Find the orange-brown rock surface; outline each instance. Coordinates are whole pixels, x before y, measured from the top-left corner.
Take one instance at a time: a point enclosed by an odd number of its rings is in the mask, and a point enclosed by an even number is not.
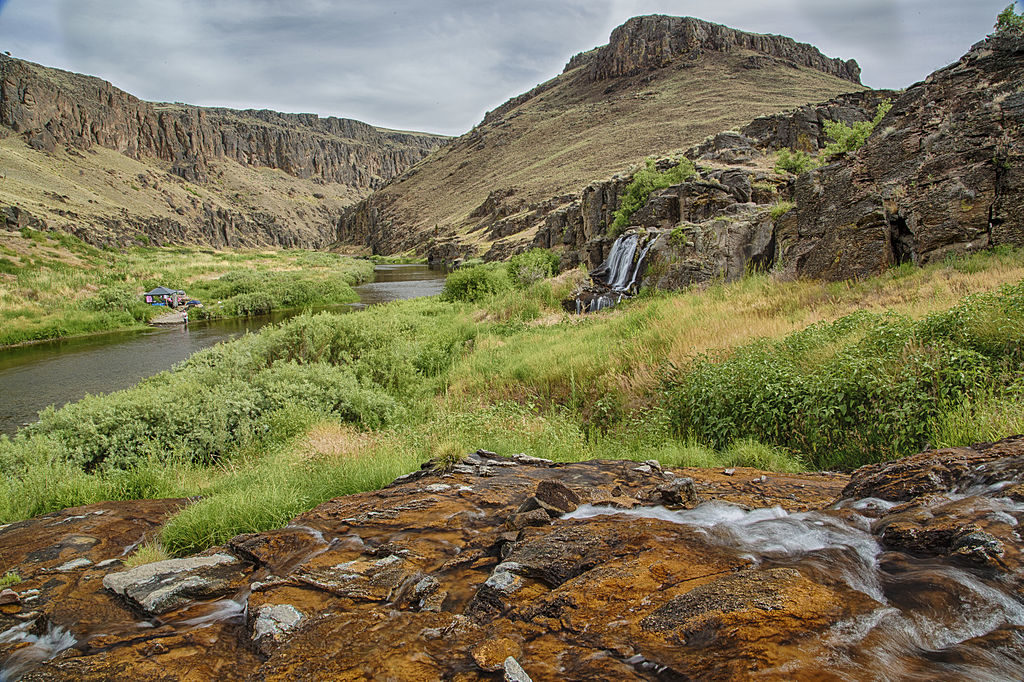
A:
[[[792,475],[751,470],[665,470],[656,462],[590,462],[560,465],[532,458],[477,452],[445,470],[426,467],[381,490],[330,500],[275,531],[242,535],[201,555],[127,569],[122,558],[184,500],[110,504],[72,509],[0,528],[0,556],[25,579],[13,587],[18,599],[0,608],[0,679],[498,680],[687,679],[995,679],[1012,677],[1024,662],[1024,612],[1018,523],[1024,518],[1024,504],[1015,500],[1024,454],[1024,436],[991,446],[931,452],[853,473]],[[898,481],[932,480],[926,491]]]

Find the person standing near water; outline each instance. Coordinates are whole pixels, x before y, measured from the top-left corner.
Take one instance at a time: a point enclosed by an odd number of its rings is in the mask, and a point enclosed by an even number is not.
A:
[[[187,306],[182,312],[182,320],[183,324],[187,325],[188,321],[188,311]]]

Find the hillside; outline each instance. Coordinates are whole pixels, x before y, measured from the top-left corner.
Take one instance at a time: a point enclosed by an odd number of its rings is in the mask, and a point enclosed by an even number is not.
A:
[[[447,141],[443,136],[381,129],[353,120],[259,110],[241,111],[142,101],[98,78],[71,73],[0,55],[0,203],[8,229],[45,227],[66,230],[93,244],[184,243],[224,246],[270,245],[320,247],[333,241],[333,223],[342,208],[367,195]]]
[[[759,116],[861,90],[857,63],[826,58],[814,48],[783,37],[750,34],[691,18],[651,16],[633,18],[612,32],[609,44],[572,58],[563,73],[490,112],[479,125],[348,212],[338,227],[342,243],[365,245],[382,254],[413,249],[452,258],[467,253],[484,254],[497,240],[506,239],[492,255],[500,255],[530,241],[543,218],[590,183],[626,171],[649,155],[685,150],[708,136],[744,124]]]

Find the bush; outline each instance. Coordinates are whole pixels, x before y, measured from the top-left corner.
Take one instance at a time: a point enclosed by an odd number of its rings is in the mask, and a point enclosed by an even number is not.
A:
[[[677,165],[663,172],[657,171],[654,159],[647,159],[645,167],[635,173],[622,198],[619,209],[614,213],[615,218],[611,226],[611,236],[617,236],[629,223],[630,217],[646,203],[651,193],[659,189],[682,183],[696,175],[694,164],[686,158],[682,158]]]
[[[798,175],[808,171],[816,167],[816,164],[808,152],[793,150],[784,148],[779,150],[774,168],[776,172],[783,173],[790,173]]]
[[[846,468],[918,452],[937,431],[950,432],[948,413],[972,396],[1003,395],[1019,376],[1024,354],[1020,341],[1024,334],[1024,282],[987,294],[971,296],[953,308],[918,321],[892,315],[858,312],[830,324],[819,324],[775,342],[758,342],[739,349],[730,355],[704,355],[668,376],[665,387],[672,422],[681,436],[721,449],[745,437],[806,454],[815,469]]]
[[[554,275],[557,271],[559,263],[559,256],[546,249],[535,248],[529,251],[512,256],[507,262],[508,274],[512,283],[520,289],[525,288],[536,282]]]
[[[1006,36],[1019,36],[1024,35],[1024,16],[1016,14],[1014,8],[1014,4],[1010,4],[998,15],[995,27],[995,35]]]
[[[863,122],[857,122],[850,126],[838,121],[825,121],[824,128],[827,136],[831,141],[824,148],[822,154],[827,158],[854,151],[863,146],[875,128],[892,107],[892,102],[887,98],[877,106],[875,115],[871,121]]]
[[[451,302],[477,302],[489,296],[510,289],[512,283],[506,267],[496,264],[485,264],[476,266],[462,267],[452,272],[446,279],[444,288],[440,296],[441,300]]]
[[[770,210],[770,214],[773,220],[777,220],[797,206],[792,201],[781,200],[774,204]]]

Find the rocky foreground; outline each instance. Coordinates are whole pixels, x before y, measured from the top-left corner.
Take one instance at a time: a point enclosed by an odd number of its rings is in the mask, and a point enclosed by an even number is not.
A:
[[[1024,668],[1024,581],[1018,525],[1024,518],[1024,435],[993,444],[926,452],[892,463],[866,467],[849,476],[837,474],[784,475],[750,470],[666,470],[656,463],[597,461],[563,465],[533,458],[478,452],[445,470],[427,466],[382,490],[330,500],[279,530],[240,536],[201,555],[127,568],[123,561],[187,500],[105,503],[62,511],[0,528],[0,559],[24,579],[0,595],[0,680],[407,679],[411,680],[776,679],[1017,679]]]

